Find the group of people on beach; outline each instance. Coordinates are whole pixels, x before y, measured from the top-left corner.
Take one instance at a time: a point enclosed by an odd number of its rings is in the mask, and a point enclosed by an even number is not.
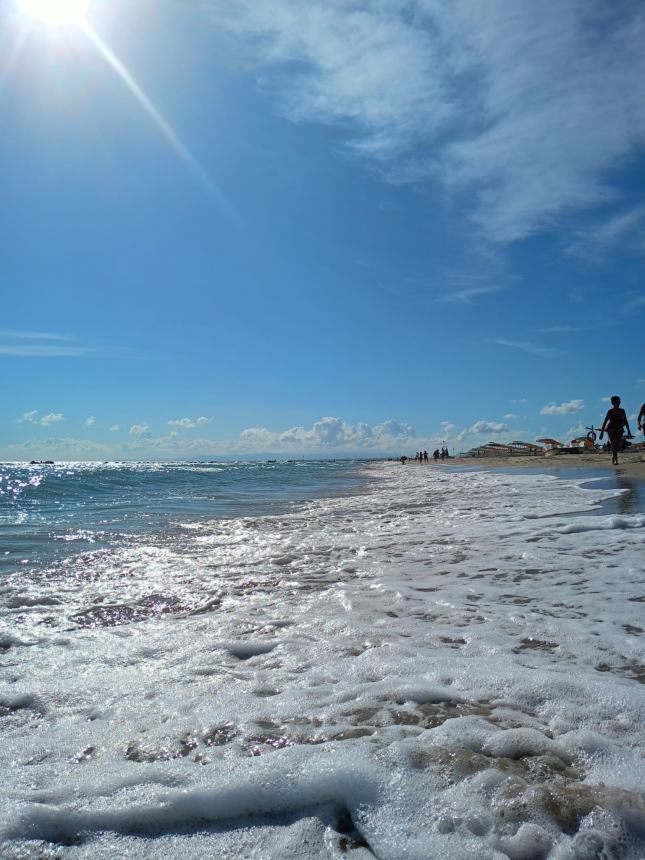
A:
[[[429,457],[427,450],[416,452],[414,458],[410,458],[404,455],[400,456],[400,462],[404,465],[409,460],[421,463],[428,463]],[[450,457],[448,450],[445,446],[440,449],[435,449],[432,456],[436,463],[440,458],[443,461]]]
[[[621,401],[620,397],[615,395],[610,398],[612,406],[607,412],[600,431],[600,441],[606,431],[608,437],[612,455],[612,465],[618,465],[617,457],[623,446],[623,432],[626,428],[626,439],[633,438],[630,428],[626,412],[620,405]],[[645,434],[645,402],[641,407],[637,420],[639,430],[642,430]]]

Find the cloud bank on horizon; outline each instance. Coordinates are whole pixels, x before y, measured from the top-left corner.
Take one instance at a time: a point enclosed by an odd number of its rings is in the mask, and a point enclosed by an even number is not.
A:
[[[315,121],[347,128],[347,149],[371,163],[387,180],[397,183],[441,182],[453,204],[464,190],[474,195],[475,204],[469,217],[483,238],[496,243],[513,242],[562,221],[568,214],[609,205],[618,207],[592,227],[570,238],[573,252],[598,235],[604,249],[642,227],[643,208],[621,200],[611,175],[645,140],[645,101],[640,83],[645,79],[645,5],[630,1],[607,5],[603,0],[539,0],[521,5],[510,0],[453,0],[376,0],[359,4],[343,0],[242,0],[234,4],[210,4],[212,17],[245,45],[244,60],[261,71],[267,86],[277,93],[283,111],[295,121]]]
[[[266,454],[341,456],[350,455],[380,456],[404,453],[446,445],[454,451],[462,451],[487,441],[509,442],[517,440],[533,441],[545,428],[529,430],[510,426],[508,422],[518,422],[519,416],[509,413],[503,421],[481,419],[459,429],[453,422],[441,421],[434,432],[420,434],[410,424],[392,419],[373,425],[363,422],[351,424],[337,417],[328,416],[314,422],[310,427],[296,426],[277,431],[262,427],[247,428],[231,439],[198,438],[174,430],[165,435],[155,436],[147,422],[131,425],[124,440],[112,442],[74,438],[69,436],[34,439],[6,446],[0,450],[0,456],[10,459],[22,460],[44,456],[62,459],[188,459],[204,457],[260,456]],[[582,411],[585,403],[581,400],[573,400],[559,405],[552,404],[541,409],[541,415],[564,416]],[[585,426],[581,423],[560,432],[563,440],[580,434]],[[42,426],[64,420],[62,415],[51,415],[38,422],[33,418],[27,419]],[[193,430],[194,426],[170,420],[171,425],[185,431]],[[108,431],[115,432],[121,428],[114,424]],[[84,423],[87,430],[95,425]]]

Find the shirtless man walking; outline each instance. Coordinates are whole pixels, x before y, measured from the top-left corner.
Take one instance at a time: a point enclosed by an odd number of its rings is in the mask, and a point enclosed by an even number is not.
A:
[[[600,439],[602,439],[605,431],[608,434],[612,453],[612,465],[618,465],[617,455],[621,448],[623,436],[623,428],[626,427],[627,431],[627,437],[631,438],[632,436],[625,410],[620,407],[620,396],[611,397],[612,408],[608,410],[600,432]]]

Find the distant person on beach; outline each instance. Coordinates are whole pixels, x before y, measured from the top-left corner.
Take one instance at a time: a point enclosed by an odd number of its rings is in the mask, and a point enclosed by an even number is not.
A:
[[[400,458],[401,464],[404,465],[406,464],[407,458],[404,454]]]
[[[637,420],[639,429],[645,434],[645,403],[642,404]]]
[[[623,428],[627,428],[627,438],[631,438],[632,436],[625,410],[620,407],[620,397],[616,396],[611,397],[612,408],[608,410],[600,432],[600,439],[602,440],[604,432],[607,432],[611,446],[612,456],[612,465],[618,465],[617,456],[622,447],[623,437]]]
[[[438,449],[435,449],[434,453],[433,451],[433,457],[436,463],[438,460],[440,455]]]
[[[423,459],[425,463],[427,463],[429,458],[427,450],[424,450],[423,455]]]

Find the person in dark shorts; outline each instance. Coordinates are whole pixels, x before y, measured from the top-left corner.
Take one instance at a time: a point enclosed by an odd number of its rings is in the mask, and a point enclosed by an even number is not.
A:
[[[600,432],[600,439],[602,439],[604,432],[607,432],[611,446],[612,456],[612,465],[618,465],[617,456],[622,447],[623,435],[623,428],[627,428],[627,437],[631,438],[632,436],[625,410],[620,407],[620,396],[611,397],[612,408],[608,410]]]

